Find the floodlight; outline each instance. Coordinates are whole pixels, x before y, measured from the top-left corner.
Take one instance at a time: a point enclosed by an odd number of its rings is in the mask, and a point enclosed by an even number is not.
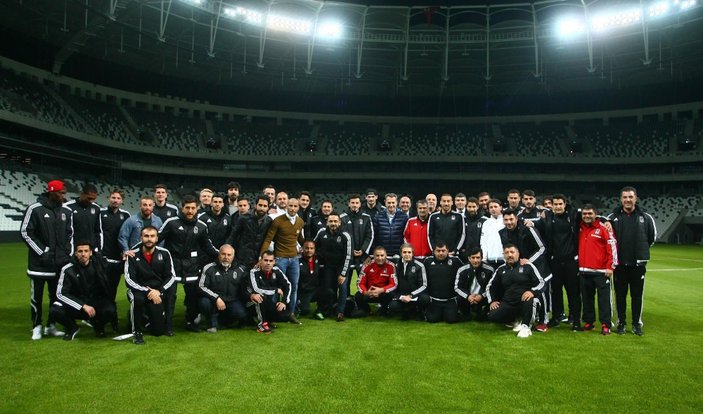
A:
[[[290,32],[300,34],[310,34],[312,27],[312,23],[308,20],[303,20],[281,15],[269,15],[266,24],[267,28],[272,30]]]
[[[630,25],[639,22],[641,19],[641,11],[638,9],[631,9],[618,12],[605,13],[600,15],[594,16],[591,21],[591,26],[594,31],[601,32],[616,27],[621,27]]]
[[[670,5],[668,1],[663,1],[656,3],[652,4],[649,8],[649,17],[652,18],[660,16],[666,14],[669,10]]]
[[[318,25],[317,36],[321,38],[333,39],[337,39],[342,36],[343,28],[341,23],[334,21],[327,21],[329,22],[324,22]]]
[[[562,37],[567,38],[583,32],[584,32],[585,28],[584,20],[573,17],[565,17],[560,20],[557,24],[557,31],[559,36]]]
[[[204,1],[205,0],[181,0],[181,2],[189,3],[191,4],[198,5],[202,5]]]

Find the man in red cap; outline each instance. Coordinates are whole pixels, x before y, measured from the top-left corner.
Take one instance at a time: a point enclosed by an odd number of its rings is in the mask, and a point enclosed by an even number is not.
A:
[[[64,183],[58,180],[48,182],[47,191],[39,196],[36,203],[29,206],[26,211],[20,229],[21,235],[28,247],[28,265],[27,274],[30,279],[31,296],[30,300],[32,323],[32,340],[42,339],[42,335],[63,336],[63,332],[57,332],[51,314],[48,319],[46,328],[42,331],[42,299],[45,285],[48,285],[48,293],[51,304],[56,301],[57,276],[61,268],[70,261],[72,250],[71,211],[63,206],[66,191]]]

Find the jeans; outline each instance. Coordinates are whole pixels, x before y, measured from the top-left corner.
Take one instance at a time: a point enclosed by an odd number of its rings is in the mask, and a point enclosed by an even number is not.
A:
[[[290,302],[288,308],[291,314],[294,314],[296,309],[297,297],[298,283],[300,274],[299,263],[299,259],[297,256],[288,258],[284,257],[275,257],[275,265],[285,274],[291,284]]]

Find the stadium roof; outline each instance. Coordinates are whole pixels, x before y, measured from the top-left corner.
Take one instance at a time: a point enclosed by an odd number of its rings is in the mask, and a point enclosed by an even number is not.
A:
[[[296,0],[266,1],[242,0],[35,0],[0,3],[0,22],[6,34],[16,34],[50,46],[51,50],[46,65],[56,73],[80,77],[94,70],[85,59],[119,65],[166,76],[229,85],[307,93],[343,92],[365,96],[405,95],[423,97],[441,96],[449,87],[454,96],[483,96],[488,88],[503,96],[650,85],[693,79],[700,82],[703,65],[703,7],[696,1],[595,1],[547,0],[531,2],[509,1],[434,1],[414,2],[387,0],[369,2]],[[7,36],[2,49],[21,54],[24,42],[8,43]]]

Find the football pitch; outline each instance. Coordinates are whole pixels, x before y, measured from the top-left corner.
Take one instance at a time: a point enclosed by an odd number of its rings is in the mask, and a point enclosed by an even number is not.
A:
[[[29,284],[26,275],[26,248],[21,244],[2,244],[0,250],[4,292],[0,307],[0,412],[34,412],[265,412],[269,413],[462,412],[580,413],[585,412],[701,412],[703,408],[703,247],[658,245],[652,249],[653,259],[648,268],[643,315],[645,335],[602,336],[597,332],[573,332],[565,325],[523,340],[503,326],[474,322],[447,325],[373,317],[341,323],[303,319],[302,327],[283,323],[270,335],[259,334],[252,329],[221,330],[216,334],[186,332],[183,328],[183,294],[180,288],[173,338],[146,336],[146,346],[98,338],[84,325],[75,341],[66,342],[57,337],[30,341]],[[118,311],[123,321],[127,307],[123,286],[118,296]]]

